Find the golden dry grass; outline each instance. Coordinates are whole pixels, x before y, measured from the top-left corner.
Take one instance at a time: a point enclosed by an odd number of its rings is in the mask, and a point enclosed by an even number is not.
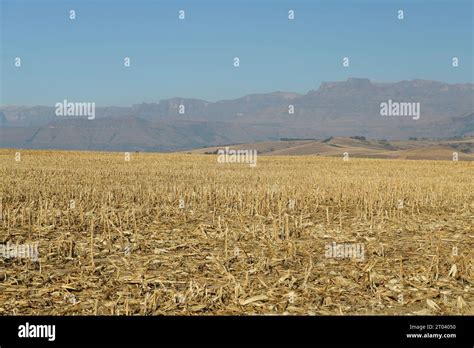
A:
[[[21,151],[21,162],[15,162],[15,150],[0,150],[1,185],[0,190],[0,243],[39,243],[39,262],[0,258],[0,314],[104,315],[117,314],[331,314],[473,314],[474,166],[473,162],[379,160],[306,157],[259,157],[256,169],[244,164],[217,164],[215,156],[176,154],[131,154],[130,162],[124,161],[124,154],[50,151]],[[332,243],[362,243],[365,251],[364,261],[325,257],[325,245]]]

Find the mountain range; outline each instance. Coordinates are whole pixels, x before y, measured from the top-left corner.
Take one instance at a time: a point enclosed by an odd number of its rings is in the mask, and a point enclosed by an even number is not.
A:
[[[95,108],[95,118],[56,116],[54,106],[22,106],[6,105],[0,106],[0,147],[47,149],[66,149],[112,151],[175,151],[230,144],[278,140],[282,138],[321,139],[333,136],[348,137],[357,135],[372,139],[445,138],[469,136],[474,134],[474,83],[450,84],[435,81],[415,80],[387,83],[374,82],[365,78],[350,78],[345,81],[333,82],[323,82],[320,87],[305,94],[279,91],[265,94],[252,94],[239,98],[213,102],[189,98],[176,98],[161,100],[156,103],[143,103],[125,107],[109,106]],[[404,117],[381,117],[381,104],[389,100],[400,103],[420,103],[420,118]]]

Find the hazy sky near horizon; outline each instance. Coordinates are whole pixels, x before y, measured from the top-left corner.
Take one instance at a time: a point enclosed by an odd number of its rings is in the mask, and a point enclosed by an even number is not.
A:
[[[117,1],[105,0],[0,0],[1,40],[0,104],[17,105],[52,105],[61,100],[94,102],[99,106],[112,105],[125,106],[179,96],[209,100],[230,99],[253,93],[265,93],[279,90],[305,93],[309,90],[318,88],[321,82],[344,80],[350,77],[366,77],[376,81],[389,82],[411,79],[424,79],[455,83],[473,82],[473,0],[241,0],[121,0]],[[459,67],[452,68],[452,57],[459,57]],[[288,20],[288,10],[295,10],[295,20]],[[69,10],[76,10],[76,20],[69,19]],[[349,67],[342,67],[343,57],[349,57]],[[15,57],[21,57],[21,67],[15,67]],[[124,57],[130,57],[130,67],[124,67]],[[240,67],[234,67],[234,57],[240,57]],[[179,10],[184,10],[186,19],[178,19]],[[398,10],[403,10],[405,19],[397,19]]]

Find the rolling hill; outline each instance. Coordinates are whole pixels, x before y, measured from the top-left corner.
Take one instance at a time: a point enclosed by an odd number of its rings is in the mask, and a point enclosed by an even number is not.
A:
[[[368,140],[358,137],[347,138],[343,137],[332,137],[327,139],[315,140],[286,140],[227,145],[231,149],[256,149],[259,155],[270,156],[343,156],[344,151],[348,153],[350,157],[398,159],[437,160],[448,160],[452,161],[454,152],[458,152],[458,160],[469,161],[474,161],[474,137],[458,140],[433,141],[425,140],[397,141],[389,142],[385,140]],[[215,154],[219,149],[223,149],[223,146],[216,146],[186,151],[187,153],[200,154]]]

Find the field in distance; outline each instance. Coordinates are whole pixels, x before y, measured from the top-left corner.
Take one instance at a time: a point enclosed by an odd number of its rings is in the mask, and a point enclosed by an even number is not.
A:
[[[322,139],[301,140],[295,139],[283,139],[276,141],[271,141],[252,143],[228,145],[230,149],[256,149],[260,155],[301,156],[341,156],[346,151],[350,157],[375,158],[396,159],[452,160],[454,151],[458,154],[458,159],[468,161],[474,160],[474,137],[469,137],[458,140],[442,140],[438,141],[426,140],[393,141],[379,140],[370,140],[363,137],[330,137],[332,138]],[[216,152],[217,150],[225,148],[225,146],[217,146],[185,151],[183,153],[211,154]]]
[[[64,151],[0,150],[0,244],[31,245],[38,242],[38,260],[0,255],[0,315],[38,314],[47,315],[104,315],[289,314],[293,315],[438,314],[473,314],[474,198],[474,162],[460,161],[423,161],[370,159],[308,156],[261,156],[256,167],[238,163],[219,164],[216,155],[133,153],[109,153]]]

